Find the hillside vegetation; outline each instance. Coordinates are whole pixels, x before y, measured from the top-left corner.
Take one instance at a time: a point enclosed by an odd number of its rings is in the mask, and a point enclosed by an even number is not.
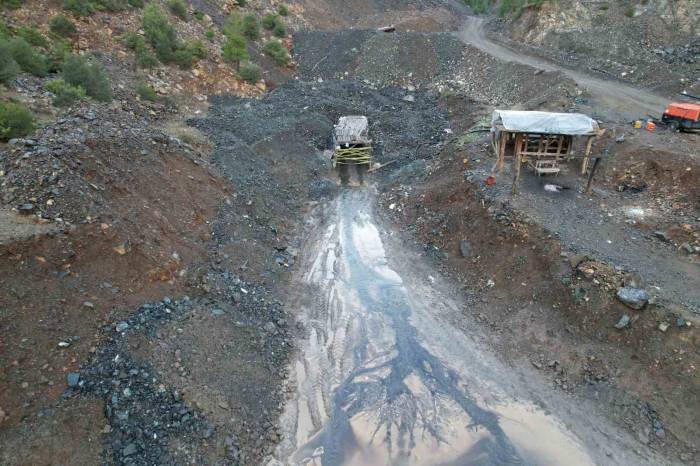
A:
[[[288,6],[281,4],[266,9],[259,5],[240,2],[223,9],[229,18],[218,26],[209,15],[181,0],[145,3],[141,0],[65,0],[61,8],[42,0],[7,0],[2,3],[0,23],[0,82],[4,87],[1,97],[0,122],[3,139],[30,135],[36,125],[16,118],[17,111],[42,114],[42,118],[31,117],[40,126],[46,123],[46,115],[59,113],[78,103],[109,102],[114,98],[138,101],[149,106],[185,109],[210,95],[222,92],[253,96],[265,90],[265,74],[278,75],[290,63],[288,31],[283,17],[289,14]],[[16,92],[29,77],[38,81],[37,93]],[[35,11],[45,11],[46,15],[35,15]],[[210,13],[221,14],[216,6]]]

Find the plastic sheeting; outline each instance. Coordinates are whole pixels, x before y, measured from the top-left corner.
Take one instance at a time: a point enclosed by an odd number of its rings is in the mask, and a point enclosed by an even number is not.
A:
[[[338,124],[334,128],[335,139],[337,143],[343,144],[352,143],[350,144],[361,143],[369,144],[370,142],[368,135],[368,119],[364,116],[343,116],[339,118]]]
[[[576,136],[589,135],[595,135],[599,132],[599,127],[596,121],[585,115],[576,113],[556,113],[536,111],[495,110],[492,119],[492,131],[496,131],[496,125],[501,124],[506,131],[512,132],[544,134],[560,134]]]

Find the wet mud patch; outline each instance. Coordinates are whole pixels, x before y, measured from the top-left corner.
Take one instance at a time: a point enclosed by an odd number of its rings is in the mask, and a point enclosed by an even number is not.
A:
[[[509,370],[473,338],[456,330],[434,316],[456,311],[457,303],[435,291],[432,285],[415,282],[411,270],[423,259],[413,259],[408,269],[392,269],[377,227],[373,223],[370,212],[372,201],[367,189],[343,189],[329,216],[333,219],[304,258],[303,291],[299,296],[300,318],[308,332],[291,367],[298,392],[290,397],[281,422],[284,435],[275,455],[282,464],[368,464],[394,462],[409,464],[463,464],[476,461],[499,464],[514,462],[589,464],[612,448],[595,430],[577,429],[575,437],[561,423],[574,424],[585,415],[567,406],[567,402],[544,386],[530,385],[527,377]],[[613,454],[617,463],[626,464],[630,456]],[[601,431],[614,432],[612,427],[597,423]],[[578,442],[585,437],[585,450]]]

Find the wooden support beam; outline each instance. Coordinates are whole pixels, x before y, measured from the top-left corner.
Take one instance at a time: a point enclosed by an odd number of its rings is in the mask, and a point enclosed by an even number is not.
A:
[[[517,194],[520,175],[521,165],[521,161],[522,155],[518,149],[514,158],[514,173],[512,189],[512,193],[513,195]]]
[[[596,157],[591,168],[590,174],[589,174],[585,191],[586,194],[589,194],[591,191],[592,183],[595,172],[598,166],[600,161],[600,157]]]
[[[586,145],[584,156],[584,158],[582,162],[582,166],[581,175],[585,175],[587,170],[590,158],[590,154],[593,141],[593,136],[589,136],[587,140]]]
[[[508,134],[506,131],[502,131],[500,135],[498,159],[498,170],[500,175],[503,171],[505,163],[505,151],[507,143]]]

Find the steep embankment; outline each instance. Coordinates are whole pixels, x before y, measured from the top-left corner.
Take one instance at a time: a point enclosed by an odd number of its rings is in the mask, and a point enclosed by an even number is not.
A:
[[[583,70],[588,70],[612,78],[629,82],[667,94],[672,94],[685,89],[689,92],[697,94],[698,87],[697,76],[698,57],[700,53],[700,40],[697,35],[697,26],[700,13],[697,2],[690,0],[637,2],[633,1],[614,1],[588,2],[577,0],[542,2],[540,7],[527,8],[507,14],[497,28],[515,43],[528,46],[531,51]]]

